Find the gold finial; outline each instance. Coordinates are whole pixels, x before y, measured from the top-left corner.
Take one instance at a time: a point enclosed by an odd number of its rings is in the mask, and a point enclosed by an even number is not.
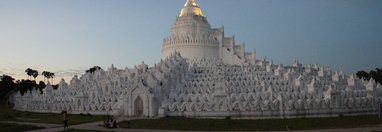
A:
[[[196,0],[187,0],[184,6],[184,7],[189,6],[199,6],[196,4]]]
[[[188,15],[192,15],[203,16],[203,14],[199,6],[199,5],[196,4],[196,0],[187,0],[179,15],[179,17],[185,16]]]

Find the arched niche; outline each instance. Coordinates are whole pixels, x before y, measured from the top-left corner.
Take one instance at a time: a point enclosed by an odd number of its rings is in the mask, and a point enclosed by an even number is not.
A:
[[[137,117],[142,117],[143,115],[143,101],[141,97],[139,96],[138,95],[134,102],[134,115]]]

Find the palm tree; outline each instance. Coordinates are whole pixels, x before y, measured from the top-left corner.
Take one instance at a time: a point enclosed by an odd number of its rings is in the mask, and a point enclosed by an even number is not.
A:
[[[45,78],[48,78],[49,76],[49,72],[47,71],[43,71],[42,74],[44,77],[44,81],[45,83]]]
[[[55,75],[54,73],[49,72],[49,78],[52,78],[52,85],[53,83],[53,79]]]
[[[52,82],[53,84],[53,79],[55,75],[54,73],[46,71],[44,71],[43,70],[42,75],[45,77],[44,80],[45,83],[45,79],[46,77],[49,82],[50,77],[51,79],[52,77]]]
[[[36,79],[36,78],[39,74],[40,73],[36,70],[33,70],[33,74],[32,75],[34,79],[35,81]]]
[[[30,78],[33,74],[33,69],[29,68],[28,67],[25,71],[28,76],[29,76],[28,79],[30,79]]]

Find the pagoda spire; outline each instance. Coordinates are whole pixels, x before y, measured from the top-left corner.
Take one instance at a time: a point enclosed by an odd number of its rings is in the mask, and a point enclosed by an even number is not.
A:
[[[179,15],[179,17],[186,16],[196,16],[194,15],[199,16],[204,16],[202,12],[202,11],[199,6],[196,2],[196,0],[187,0]]]
[[[189,6],[199,6],[196,4],[196,0],[187,0],[184,6],[184,7]]]

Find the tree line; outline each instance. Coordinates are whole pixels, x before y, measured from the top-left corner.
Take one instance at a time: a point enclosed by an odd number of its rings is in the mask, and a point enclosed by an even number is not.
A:
[[[5,102],[10,96],[12,94],[16,92],[20,92],[22,95],[29,91],[33,90],[37,90],[36,89],[42,93],[43,88],[47,87],[46,86],[45,79],[49,80],[50,78],[52,82],[55,75],[53,72],[45,71],[42,72],[41,75],[44,76],[44,81],[39,81],[37,84],[36,79],[39,75],[39,71],[30,68],[26,68],[25,72],[29,78],[25,80],[24,79],[15,81],[15,78],[12,77],[8,75],[4,75],[0,76],[0,102]],[[53,88],[57,88],[59,86],[57,85],[52,85]],[[32,76],[33,78],[35,80],[32,80]]]
[[[4,75],[0,76],[0,103],[2,103],[8,100],[12,93],[19,92],[23,95],[29,91],[38,89],[41,94],[42,94],[42,90],[46,87],[45,79],[49,80],[50,78],[53,84],[53,79],[55,76],[55,74],[51,72],[47,71],[44,71],[40,74],[44,76],[44,81],[39,81],[37,84],[36,79],[39,75],[39,71],[30,68],[26,68],[25,72],[29,78],[25,80],[24,79],[15,81],[15,78],[12,77],[8,75]],[[84,72],[92,74],[96,71],[102,69],[102,68],[98,66],[94,66]],[[53,89],[57,89],[59,85],[52,85]],[[32,76],[34,80],[30,80],[32,79]]]
[[[4,75],[0,76],[0,102],[4,102],[5,101],[9,98],[11,94],[19,91],[22,95],[29,91],[37,89],[41,94],[44,87],[45,88],[46,86],[45,82],[41,81],[38,83],[37,84],[35,80],[28,80],[30,79],[24,80],[25,79],[14,81],[15,79],[12,77],[8,75]],[[57,87],[57,85],[52,85],[53,87]]]
[[[363,79],[369,81],[371,79],[372,79],[376,82],[374,83],[378,83],[382,85],[382,69],[378,68],[374,69],[376,70],[372,70],[368,72],[364,71],[358,71],[356,74],[356,75],[359,79]]]

